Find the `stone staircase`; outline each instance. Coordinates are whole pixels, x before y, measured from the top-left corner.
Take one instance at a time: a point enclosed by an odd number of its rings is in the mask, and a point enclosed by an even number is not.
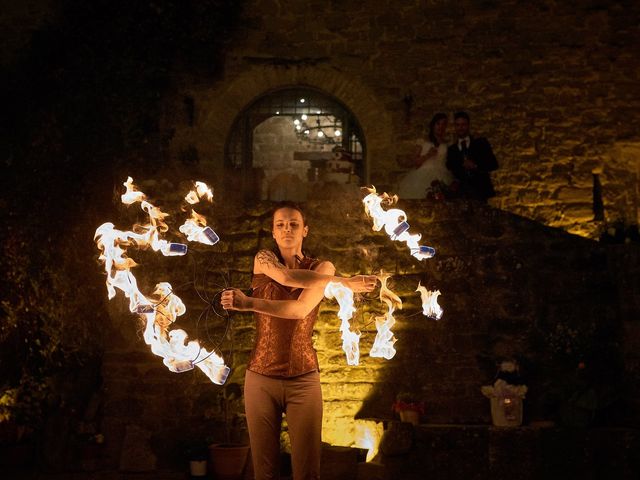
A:
[[[614,428],[571,429],[550,426],[538,427],[498,428],[487,425],[438,425],[426,424],[415,427],[409,431],[412,436],[412,447],[406,452],[387,455],[382,450],[371,463],[358,462],[358,450],[341,447],[330,447],[324,452],[322,478],[329,480],[374,480],[463,479],[467,480],[530,479],[635,479],[640,477],[640,430],[632,428]],[[395,444],[404,442],[396,439]]]

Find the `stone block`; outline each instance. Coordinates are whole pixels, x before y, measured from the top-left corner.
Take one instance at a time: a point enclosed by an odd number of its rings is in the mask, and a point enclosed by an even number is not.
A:
[[[323,443],[321,466],[321,478],[340,480],[356,480],[358,472],[358,450],[350,447],[331,446]]]
[[[388,471],[386,467],[380,463],[370,462],[366,463],[362,462],[357,464],[357,480],[390,480],[393,478],[399,478],[397,477],[392,477],[393,473]]]
[[[489,470],[491,478],[502,479],[510,478],[515,472],[519,472],[518,477],[531,480],[539,478],[538,466],[540,462],[540,456],[538,450],[538,437],[534,429],[522,428],[511,429],[507,428],[489,428]]]
[[[578,203],[591,202],[593,193],[591,188],[560,187],[555,193],[554,197],[560,201],[566,203]]]
[[[382,455],[389,457],[403,455],[409,452],[413,444],[414,427],[411,423],[393,421],[388,423],[381,440],[379,448]]]
[[[590,203],[578,203],[574,204],[567,204],[563,209],[563,218],[566,220],[570,220],[574,222],[581,223],[590,221],[594,218],[593,205]]]

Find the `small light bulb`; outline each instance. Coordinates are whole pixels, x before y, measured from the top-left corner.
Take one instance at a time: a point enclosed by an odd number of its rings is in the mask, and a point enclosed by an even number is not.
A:
[[[300,120],[296,119],[295,118],[294,123],[295,125],[299,125],[300,124]]]
[[[295,127],[297,131],[300,131],[301,130],[301,126],[300,125],[296,125]]]
[[[336,135],[334,136],[339,136],[337,137],[341,136],[341,131],[339,130],[335,130],[334,134]]]
[[[318,131],[318,132],[317,136],[319,137],[323,137],[324,135],[325,134],[321,131]]]
[[[310,131],[307,129],[308,130],[304,130],[304,134],[307,135],[309,135]]]
[[[317,114],[321,114],[322,113],[321,110],[317,110]]]
[[[299,102],[301,103],[305,103],[306,99],[305,101],[305,98],[300,98]]]
[[[281,113],[278,111],[276,111],[276,115],[279,115]]]
[[[305,114],[301,115],[301,119],[305,121],[306,121],[308,117],[306,116],[308,115]]]

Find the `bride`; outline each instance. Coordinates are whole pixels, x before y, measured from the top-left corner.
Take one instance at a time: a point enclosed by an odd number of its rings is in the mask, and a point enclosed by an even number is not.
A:
[[[421,139],[416,142],[415,164],[417,168],[407,173],[399,182],[398,192],[399,198],[410,199],[421,199],[426,197],[427,190],[431,187],[432,182],[436,180],[448,185],[453,181],[453,176],[446,166],[446,157],[447,153],[446,134],[448,119],[445,113],[436,113],[429,123],[428,140]]]

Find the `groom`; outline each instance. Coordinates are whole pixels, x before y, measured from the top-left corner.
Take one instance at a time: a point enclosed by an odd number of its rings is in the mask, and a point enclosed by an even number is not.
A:
[[[446,166],[459,181],[461,194],[465,197],[485,201],[489,198],[495,196],[495,192],[491,180],[489,172],[498,169],[497,160],[487,139],[483,137],[471,137],[470,132],[470,118],[467,112],[462,111],[454,113],[454,125],[457,141],[448,147]]]

